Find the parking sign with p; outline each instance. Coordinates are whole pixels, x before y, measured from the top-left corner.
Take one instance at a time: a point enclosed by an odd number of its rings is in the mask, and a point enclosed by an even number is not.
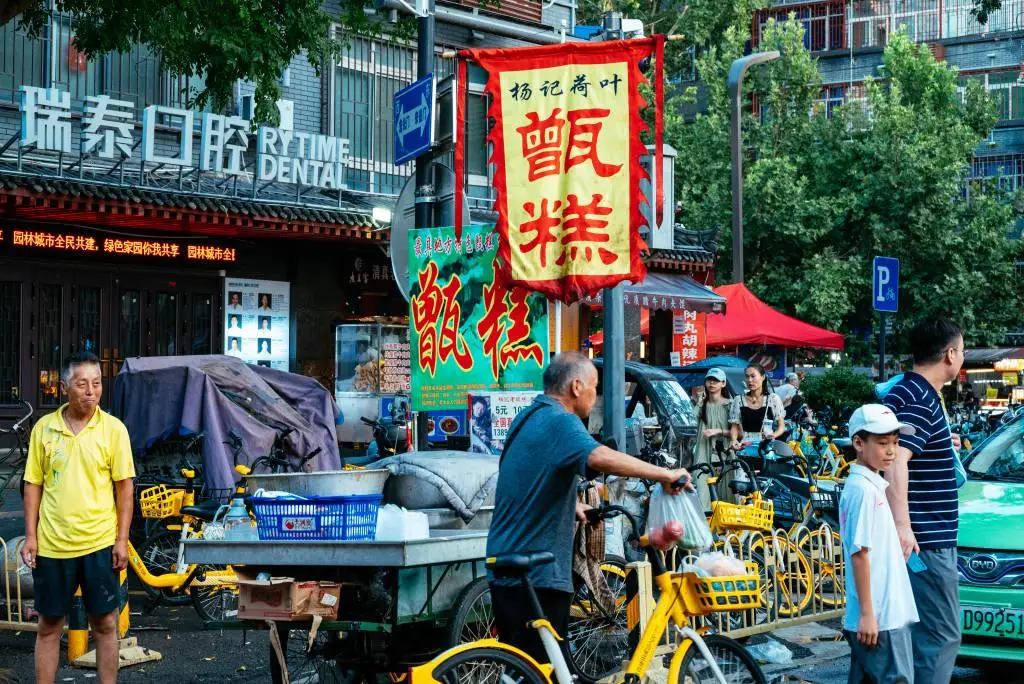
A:
[[[873,261],[873,286],[872,303],[875,310],[888,313],[894,313],[898,311],[899,293],[899,259],[884,257],[875,257]]]

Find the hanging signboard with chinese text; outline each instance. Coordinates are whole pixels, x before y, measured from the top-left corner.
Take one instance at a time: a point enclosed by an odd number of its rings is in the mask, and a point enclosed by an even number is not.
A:
[[[508,390],[540,390],[548,353],[548,324],[546,299],[520,288],[506,289],[496,275],[494,262],[499,245],[493,226],[467,226],[458,240],[452,227],[409,231],[410,266],[411,398],[413,410],[465,409],[467,394],[483,391]]]
[[[643,99],[638,89],[645,81],[638,64],[658,52],[660,70],[663,37],[647,39],[509,49],[473,50],[463,52],[489,73],[487,90],[492,102],[489,114],[495,121],[488,140],[492,144],[501,265],[507,281],[570,303],[624,281],[641,282],[646,272],[639,253],[646,248],[638,230],[648,221],[641,209],[640,179],[648,178],[640,163],[647,151],[641,139]],[[661,164],[660,74],[656,74],[657,123],[658,169]],[[456,145],[456,175],[461,174],[462,149]],[[456,226],[461,224],[456,197]],[[661,178],[656,181],[660,207]]]
[[[693,311],[683,311],[673,313],[673,351],[678,353],[679,365],[684,366],[702,360],[706,357],[706,314]]]

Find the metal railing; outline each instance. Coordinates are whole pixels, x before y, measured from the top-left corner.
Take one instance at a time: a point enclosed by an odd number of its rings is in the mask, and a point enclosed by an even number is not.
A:
[[[30,598],[29,586],[18,571],[23,566],[18,549],[10,548],[4,540],[0,537],[0,560],[2,560],[2,569],[0,575],[3,591],[0,597],[0,630],[25,631],[38,631],[38,626],[35,621],[28,619],[30,615],[25,599]]]
[[[847,13],[846,0],[829,0],[825,2],[789,6],[777,3],[773,6],[757,13],[754,26],[753,45],[758,46],[762,39],[765,25],[769,19],[774,19],[778,22],[785,22],[791,16],[804,26],[804,46],[812,52],[842,49],[847,47],[846,29]]]
[[[845,567],[841,542],[837,532],[828,525],[824,524],[813,530],[800,525],[792,531],[776,530],[770,534],[754,532],[728,535],[723,540],[726,554],[758,565],[763,603],[760,608],[739,612],[715,613],[703,619],[714,631],[741,638],[807,623],[841,618],[845,612]],[[667,651],[678,646],[678,632],[669,628],[664,643]]]
[[[990,14],[986,23],[980,23],[972,12],[975,6],[974,0],[851,0],[848,6],[848,36],[847,47],[852,49],[878,47],[884,47],[891,36],[903,27],[912,41],[924,42],[1024,29],[1024,0],[1003,0],[1001,7]]]

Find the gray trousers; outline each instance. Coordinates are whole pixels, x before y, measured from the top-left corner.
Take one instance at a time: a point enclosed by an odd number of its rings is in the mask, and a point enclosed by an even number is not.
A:
[[[948,684],[951,680],[961,639],[960,606],[955,548],[930,551],[922,550],[919,555],[928,569],[921,573],[909,572],[914,597],[919,615],[919,621],[911,627],[913,646],[915,681],[921,684]]]
[[[858,642],[856,633],[845,632],[851,651],[851,663],[847,684],[915,684],[914,674],[913,651],[910,627],[904,627],[899,629],[879,632],[877,645],[871,649]]]

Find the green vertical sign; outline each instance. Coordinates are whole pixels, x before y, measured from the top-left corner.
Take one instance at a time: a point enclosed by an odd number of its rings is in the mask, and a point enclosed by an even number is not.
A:
[[[411,389],[413,410],[435,410],[467,407],[468,395],[482,391],[517,390],[540,390],[548,355],[548,323],[546,298],[519,288],[507,288],[496,278],[494,263],[498,247],[498,236],[491,225],[465,226],[458,240],[452,227],[413,230],[409,233]]]

